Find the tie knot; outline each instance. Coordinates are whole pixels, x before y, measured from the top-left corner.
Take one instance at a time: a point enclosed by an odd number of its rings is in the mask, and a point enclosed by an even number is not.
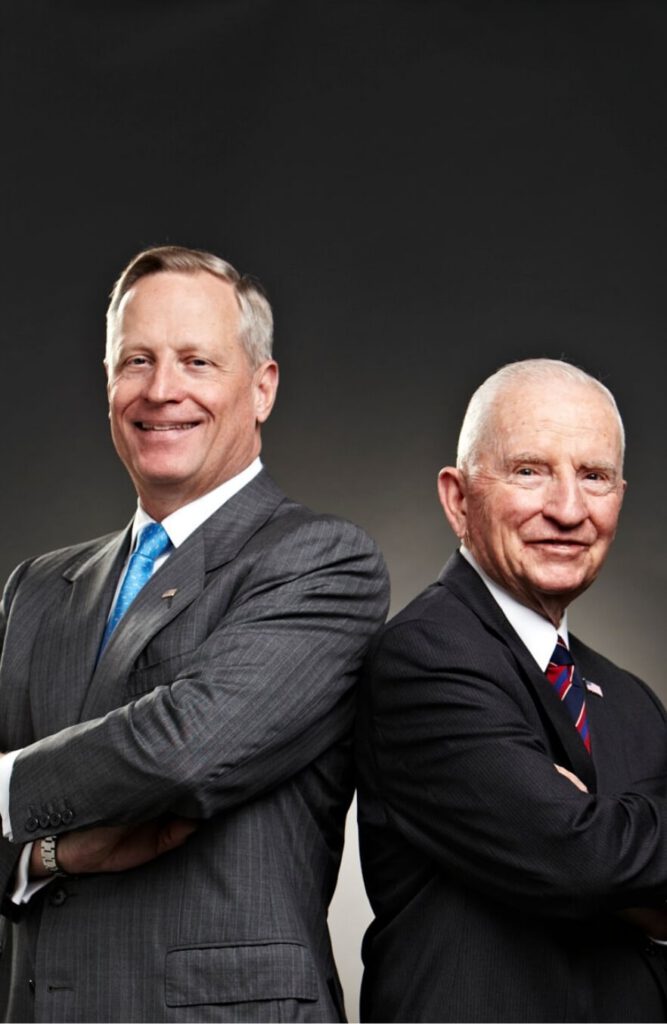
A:
[[[160,523],[152,522],[143,527],[139,535],[139,541],[134,554],[154,561],[164,553],[170,544],[170,539],[164,528]]]
[[[567,646],[561,636],[558,636],[556,645],[550,660],[552,664],[562,666],[574,664],[573,659]]]

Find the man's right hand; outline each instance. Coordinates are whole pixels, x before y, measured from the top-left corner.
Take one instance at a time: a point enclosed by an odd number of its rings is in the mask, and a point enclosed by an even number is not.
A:
[[[197,823],[189,819],[173,817],[139,824],[115,826],[102,826],[86,830],[64,833],[58,837],[57,850],[57,862],[64,872],[71,874],[118,872],[140,866],[182,845],[197,828]],[[49,874],[42,862],[39,842],[34,842],[30,863],[30,878],[47,878]]]

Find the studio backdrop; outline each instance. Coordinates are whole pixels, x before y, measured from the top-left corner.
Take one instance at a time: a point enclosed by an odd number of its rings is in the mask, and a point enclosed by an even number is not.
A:
[[[530,356],[565,357],[600,377],[615,392],[627,426],[629,487],[616,546],[599,582],[571,611],[571,628],[620,664],[635,670],[667,698],[662,642],[667,561],[664,533],[667,441],[663,424],[665,369],[667,9],[661,2],[443,2],[427,0],[8,0],[0,11],[2,274],[1,434],[4,440],[0,557],[3,579],[21,558],[119,528],[133,513],[134,496],[108,437],[103,367],[104,313],[111,283],[131,254],[148,245],[175,242],[213,250],[263,282],[274,305],[282,380],[277,407],[265,431],[264,463],[291,497],[359,522],[379,541],[391,571],[395,611],[436,575],[455,545],[435,497],[436,471],[454,459],[457,431],[470,393],[485,376],[507,361]],[[350,1016],[356,1016],[360,941],[367,918],[352,827],[331,923]]]

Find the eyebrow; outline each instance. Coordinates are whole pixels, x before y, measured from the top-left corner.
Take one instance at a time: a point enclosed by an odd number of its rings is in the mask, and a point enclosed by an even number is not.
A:
[[[512,462],[522,461],[531,462],[544,462],[548,461],[543,454],[541,455],[534,452],[524,451],[525,452],[511,453],[507,456],[507,461]]]
[[[544,465],[548,463],[549,459],[542,454],[528,451],[512,453],[506,457],[505,462],[509,465],[519,463],[528,463]],[[585,471],[592,471],[599,470],[615,475],[619,475],[619,468],[617,464],[604,460],[596,461],[582,463],[580,468]]]

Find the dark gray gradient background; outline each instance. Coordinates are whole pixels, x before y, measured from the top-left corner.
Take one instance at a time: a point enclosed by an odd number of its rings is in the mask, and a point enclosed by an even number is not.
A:
[[[105,297],[122,264],[142,246],[173,241],[212,249],[265,282],[277,313],[276,352],[283,374],[278,404],[265,433],[265,462],[287,492],[318,509],[334,511],[363,524],[378,540],[390,565],[395,610],[434,577],[455,545],[436,500],[435,473],[454,457],[457,430],[469,395],[482,378],[506,361],[533,355],[565,356],[601,377],[615,391],[628,429],[628,492],[616,546],[599,581],[571,612],[571,628],[667,696],[662,643],[664,633],[666,453],[663,408],[665,377],[667,6],[661,2],[438,2],[434,0],[108,0],[13,0],[0,13],[2,272],[2,575],[27,556],[124,525],[133,510],[133,493],[108,439],[102,360]]]

